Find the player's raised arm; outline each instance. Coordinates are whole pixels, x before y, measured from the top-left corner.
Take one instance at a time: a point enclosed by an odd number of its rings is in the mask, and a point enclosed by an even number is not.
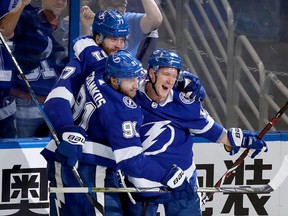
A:
[[[31,0],[20,0],[18,3],[17,7],[10,12],[12,13],[7,14],[3,20],[1,21],[0,26],[1,32],[6,39],[9,39],[13,37],[14,35],[14,30],[17,24],[21,14],[25,7],[29,4],[30,4]],[[2,9],[4,6],[1,5]],[[10,2],[12,1],[7,1]]]
[[[161,13],[159,9],[157,4],[156,4],[155,0],[142,0],[142,2],[145,13],[144,17],[142,17],[141,22],[141,28],[143,33],[146,34],[156,29],[161,25],[163,18]]]

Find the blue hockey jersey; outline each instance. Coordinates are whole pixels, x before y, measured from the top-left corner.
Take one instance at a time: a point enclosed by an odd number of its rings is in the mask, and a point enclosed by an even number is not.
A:
[[[85,143],[83,160],[87,162],[94,157],[93,162],[100,165],[111,167],[112,163],[117,163],[111,168],[119,169],[129,175],[142,178],[143,177],[152,180],[161,181],[170,169],[164,169],[164,168],[142,154],[142,146],[140,138],[139,131],[143,116],[141,108],[130,98],[115,90],[101,80],[97,80],[93,79],[95,75],[94,73],[87,77],[85,85],[86,98],[85,111],[83,118],[77,120],[82,127],[86,129],[87,135],[94,143],[89,144],[89,141]],[[111,151],[100,151],[101,149],[105,149],[105,147],[111,148]],[[89,115],[89,122],[84,121]],[[108,163],[111,158],[111,165]],[[114,153],[109,157],[110,153]]]
[[[175,164],[184,170],[186,177],[196,179],[195,165],[193,159],[193,153],[192,149],[193,145],[193,137],[191,134],[202,136],[213,142],[220,140],[225,133],[225,129],[213,120],[207,112],[202,107],[201,102],[185,98],[184,94],[175,89],[171,90],[169,95],[165,102],[161,103],[156,103],[147,97],[144,90],[145,86],[145,81],[141,85],[136,97],[136,101],[142,109],[144,117],[140,131],[140,135],[145,155],[150,157],[163,167],[170,168],[171,164]],[[146,187],[161,186],[159,183],[137,178],[128,178],[137,187]]]
[[[87,66],[85,63],[81,63],[76,57],[71,59],[67,66],[63,70],[60,78],[57,82],[53,87],[46,100],[44,105],[44,109],[52,124],[57,132],[63,127],[69,125],[73,125],[73,112],[76,113],[73,107],[80,89],[86,78],[93,70],[96,72],[97,77],[101,77],[104,71],[107,56],[104,52],[103,49],[98,46],[95,46],[94,40],[90,37],[82,37],[77,39],[83,41],[80,43],[75,43],[74,47],[79,45],[78,52],[76,56],[81,56],[85,54],[82,52],[82,48],[86,47]],[[93,50],[89,48],[91,43],[93,43]]]
[[[154,181],[160,182],[168,172],[170,168],[168,169],[164,168],[142,153],[142,146],[139,134],[139,131],[143,116],[141,108],[130,98],[115,90],[108,85],[102,80],[97,78],[96,72],[92,72],[87,78],[79,93],[73,108],[74,112],[74,124],[81,126],[86,130],[87,137],[83,149],[83,155],[80,161],[87,163],[113,168],[116,170],[120,169],[126,174],[136,177],[148,179]],[[51,151],[55,150],[56,146],[54,140],[46,147]]]
[[[82,70],[86,75],[86,76],[90,74],[92,71],[96,71],[96,74],[97,78],[101,78],[104,71],[104,68],[107,57],[108,57],[104,50],[98,46],[92,36],[80,36],[73,41],[73,49],[75,53],[75,57],[81,62],[82,66]]]

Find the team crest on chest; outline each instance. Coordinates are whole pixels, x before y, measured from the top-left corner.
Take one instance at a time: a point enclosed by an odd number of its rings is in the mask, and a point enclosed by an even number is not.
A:
[[[191,99],[188,97],[186,97],[186,94],[184,92],[180,92],[179,95],[180,100],[185,104],[191,104],[195,101],[194,97],[193,99]]]
[[[124,98],[123,96],[123,101],[126,106],[130,108],[134,108],[133,109],[137,108],[137,104],[129,97],[125,96]]]

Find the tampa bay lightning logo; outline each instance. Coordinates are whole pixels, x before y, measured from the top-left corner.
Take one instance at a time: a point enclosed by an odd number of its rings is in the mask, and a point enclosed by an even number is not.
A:
[[[121,58],[116,56],[117,57],[113,56],[113,62],[117,64],[121,61]]]
[[[140,131],[142,139],[143,150],[146,156],[147,155],[155,155],[166,151],[167,148],[171,145],[172,145],[175,138],[175,129],[170,125],[171,121],[167,120],[166,121],[152,122],[144,124],[142,124]]]
[[[188,98],[184,92],[180,92],[179,95],[180,100],[185,104],[192,104],[195,100],[195,98],[191,99],[189,97]]]
[[[123,101],[126,106],[133,109],[137,108],[137,105],[130,97],[126,96],[124,98],[123,96]]]
[[[104,11],[101,13],[99,13],[98,17],[100,18],[98,19],[104,20],[105,16],[105,12]]]

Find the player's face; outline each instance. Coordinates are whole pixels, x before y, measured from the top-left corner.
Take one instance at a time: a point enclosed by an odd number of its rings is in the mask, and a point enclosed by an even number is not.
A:
[[[55,16],[60,16],[63,10],[66,8],[67,4],[67,0],[42,0],[42,7],[43,9],[52,11]]]
[[[154,72],[153,75],[153,83],[156,80],[155,87],[158,95],[155,94],[155,97],[157,97],[157,99],[156,101],[160,102],[165,100],[173,87],[177,79],[178,74],[178,70],[174,68],[162,67],[164,68],[159,68],[159,70],[157,74],[157,80],[155,78],[156,78]]]
[[[119,50],[123,50],[125,46],[125,38],[121,37],[112,37],[106,36],[102,44],[102,48],[105,52],[107,55],[111,55],[115,53],[115,52]]]
[[[138,76],[137,78],[121,79],[121,85],[119,89],[119,91],[125,95],[130,97],[131,98],[135,97],[136,95],[137,90],[139,86],[138,85],[138,80],[139,82]]]

